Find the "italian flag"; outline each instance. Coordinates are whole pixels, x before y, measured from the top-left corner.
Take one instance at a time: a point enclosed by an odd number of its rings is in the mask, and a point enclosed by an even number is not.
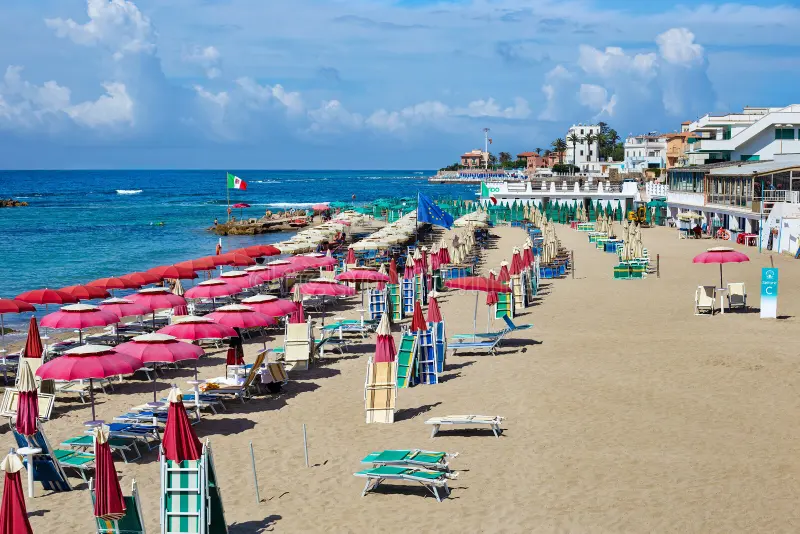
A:
[[[230,173],[227,173],[227,189],[232,189],[247,190],[247,183],[240,178]]]

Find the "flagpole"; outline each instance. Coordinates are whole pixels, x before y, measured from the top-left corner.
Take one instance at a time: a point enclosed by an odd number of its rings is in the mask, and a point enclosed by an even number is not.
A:
[[[420,194],[418,190],[418,201],[416,210],[417,210],[415,221],[415,239],[418,243],[419,239],[418,234],[419,212],[420,206]]]
[[[226,209],[227,217],[227,222],[230,222],[230,199],[228,183],[227,172],[226,175],[226,179],[225,184],[226,184],[227,206],[227,211]]]

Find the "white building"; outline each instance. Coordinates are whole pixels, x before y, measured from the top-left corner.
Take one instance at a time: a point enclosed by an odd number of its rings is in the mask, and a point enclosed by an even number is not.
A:
[[[627,138],[624,143],[624,168],[625,172],[643,172],[648,169],[662,169],[666,167],[667,144],[667,139],[665,135],[659,135],[651,133],[646,135],[631,136]]]
[[[800,154],[800,105],[796,104],[780,108],[757,108],[747,107],[740,113],[732,113],[724,115],[707,115],[688,125],[688,130],[697,133],[698,139],[689,139],[689,164],[699,164],[726,161],[755,161],[774,160],[776,155]]]
[[[570,164],[574,164],[583,171],[588,172],[600,172],[601,168],[599,160],[598,144],[596,138],[600,132],[600,125],[588,125],[578,124],[570,127],[564,139],[567,145],[566,155],[564,163]],[[573,133],[579,138],[573,149],[573,143],[569,140]],[[588,143],[585,138],[591,134],[594,138],[592,142]]]

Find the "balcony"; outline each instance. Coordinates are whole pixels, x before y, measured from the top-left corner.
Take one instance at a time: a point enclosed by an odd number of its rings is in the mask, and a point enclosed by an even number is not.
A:
[[[681,191],[669,191],[667,194],[667,202],[688,206],[698,207],[699,208],[704,206],[705,201],[704,194],[700,193]]]

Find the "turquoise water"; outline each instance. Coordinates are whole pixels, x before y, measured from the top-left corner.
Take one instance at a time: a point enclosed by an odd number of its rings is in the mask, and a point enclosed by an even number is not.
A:
[[[100,277],[118,275],[213,253],[218,237],[206,231],[215,218],[226,219],[225,171],[0,171],[0,198],[11,197],[29,202],[29,208],[0,208],[0,296],[8,298],[28,290],[43,287],[56,288],[90,281]],[[231,191],[231,203],[246,202],[253,206],[242,213],[244,217],[261,217],[267,208],[307,207],[323,201],[347,201],[366,202],[383,197],[414,196],[419,191],[432,197],[447,196],[474,199],[475,186],[427,183],[428,171],[232,171],[248,183],[247,191]],[[224,250],[285,239],[289,234],[276,233],[258,236],[232,236],[222,238]],[[152,224],[163,220],[163,227]],[[5,318],[13,322],[15,317],[10,315]]]

